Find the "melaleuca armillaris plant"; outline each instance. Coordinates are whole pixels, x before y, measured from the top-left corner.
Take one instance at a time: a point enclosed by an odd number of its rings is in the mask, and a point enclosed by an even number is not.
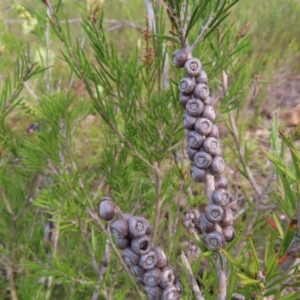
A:
[[[253,129],[246,116],[258,85],[252,85],[250,68],[245,56],[248,52],[247,24],[233,25],[237,20],[228,15],[237,1],[144,1],[87,1],[87,7],[82,7],[80,12],[74,2],[44,0],[31,7],[17,7],[15,19],[0,23],[0,72],[9,78],[1,81],[0,200],[0,298],[25,299],[176,299],[180,298],[213,299],[295,299],[298,277],[296,261],[298,250],[297,204],[298,194],[298,155],[292,139],[282,132],[283,148],[274,147],[278,125],[273,125],[271,154],[266,153],[276,167],[278,186],[276,194],[268,165],[258,149],[257,138],[253,138]],[[31,49],[13,69],[16,53],[20,54],[22,47]],[[293,165],[284,156],[284,144],[291,150]],[[242,1],[235,12],[244,11]],[[24,37],[20,33],[20,21],[24,28]],[[147,19],[141,18],[146,8]],[[30,45],[19,43],[20,38]]]

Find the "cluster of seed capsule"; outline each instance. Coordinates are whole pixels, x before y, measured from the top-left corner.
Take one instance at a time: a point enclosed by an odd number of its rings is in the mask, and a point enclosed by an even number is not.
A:
[[[129,214],[122,214],[116,205],[111,201],[110,197],[105,196],[101,200],[99,207],[99,213],[101,218],[107,221],[114,220],[110,224],[110,230],[115,239],[116,246],[122,251],[122,258],[129,268],[131,273],[136,277],[138,282],[144,286],[144,290],[149,300],[178,300],[181,296],[181,287],[174,270],[169,264],[166,256],[163,250],[159,247],[153,247],[150,236],[151,228],[147,220],[142,217]],[[117,214],[118,219],[113,220]],[[119,213],[116,213],[117,209]]]
[[[193,211],[194,219],[190,220],[203,235],[205,243],[210,249],[214,250],[218,247],[222,247],[234,238],[235,234],[231,209],[228,206],[230,199],[228,192],[228,183],[225,177],[221,175],[224,170],[225,166],[219,141],[219,133],[217,125],[213,123],[215,119],[215,113],[209,93],[207,74],[202,69],[202,65],[199,59],[191,58],[186,49],[180,49],[173,52],[173,62],[176,67],[185,69],[186,76],[181,79],[179,83],[179,99],[180,103],[185,109],[182,123],[186,130],[187,154],[192,163],[190,171],[192,179],[196,182],[204,182],[208,174],[214,175],[215,188],[212,194],[212,203],[208,204],[202,214],[198,211]]]

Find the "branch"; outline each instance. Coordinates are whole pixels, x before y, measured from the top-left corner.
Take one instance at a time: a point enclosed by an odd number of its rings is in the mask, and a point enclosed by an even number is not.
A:
[[[205,25],[203,26],[202,27],[200,33],[197,37],[196,39],[190,48],[191,53],[200,42],[201,40],[204,36],[205,35],[208,28],[213,19],[213,15],[211,13]]]
[[[191,267],[187,258],[183,252],[182,251],[181,258],[182,262],[184,266],[186,269],[188,277],[189,284],[190,284],[194,292],[195,296],[197,300],[205,300],[205,299],[202,294],[200,290],[196,280],[193,274]]]

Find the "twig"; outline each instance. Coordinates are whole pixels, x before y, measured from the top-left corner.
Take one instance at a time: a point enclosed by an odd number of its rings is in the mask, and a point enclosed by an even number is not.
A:
[[[187,258],[183,252],[182,251],[181,258],[183,264],[186,269],[188,277],[189,284],[190,284],[194,292],[194,294],[197,300],[205,300],[205,299],[202,294],[195,278],[192,271],[191,267]]]
[[[150,31],[156,32],[155,22],[154,13],[152,2],[152,0],[144,0],[144,4],[145,6],[146,12],[148,23],[148,25],[150,29]]]
[[[154,243],[156,241],[158,228],[161,215],[161,208],[162,202],[160,197],[161,191],[161,186],[162,182],[160,164],[156,162],[155,162],[154,166],[155,172],[155,190],[156,188],[155,196],[156,200],[155,207],[155,213],[153,229],[153,239]]]
[[[122,257],[121,256],[112,239],[111,236],[105,228],[99,218],[97,214],[93,212],[89,209],[87,209],[87,213],[91,216],[96,223],[105,234],[109,241],[111,246],[118,258],[118,259],[125,271],[133,285],[140,297],[140,299],[144,299],[144,295],[141,292],[136,283],[127,266],[124,262]]]
[[[217,271],[218,287],[218,293],[217,300],[226,300],[227,288],[227,279],[225,267],[226,260],[224,255],[220,253],[217,253],[216,256],[216,267]]]
[[[190,49],[191,53],[200,42],[201,40],[204,36],[205,35],[208,28],[213,19],[213,15],[211,13],[205,25],[203,26],[202,27],[200,33],[197,37],[193,44],[191,45]]]
[[[50,44],[50,28],[49,19],[46,22],[45,35],[45,42],[46,56],[46,60],[45,65],[46,69],[44,74],[44,78],[45,86],[47,94],[50,94],[51,90],[51,85],[50,87],[51,79],[51,68],[49,68],[51,59]],[[47,16],[50,18],[50,12],[51,14],[50,8],[51,7],[47,6],[46,11]]]
[[[8,276],[9,285],[10,295],[12,300],[18,300],[17,292],[15,287],[14,272],[14,267],[12,262],[11,261],[7,261],[6,266],[7,278]]]

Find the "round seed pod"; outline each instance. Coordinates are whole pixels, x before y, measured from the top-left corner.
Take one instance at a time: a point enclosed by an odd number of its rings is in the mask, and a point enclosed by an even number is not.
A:
[[[148,253],[151,249],[151,240],[149,236],[147,235],[146,235],[132,239],[131,243],[131,247],[134,252],[139,255],[142,255]]]
[[[207,85],[208,83],[208,78],[206,72],[203,70],[202,69],[199,75],[195,77],[195,81],[198,85],[198,83],[202,83]]]
[[[204,182],[206,179],[206,170],[204,169],[200,169],[195,166],[192,166],[190,170],[190,172],[192,179],[196,182],[201,183],[199,182]]]
[[[134,216],[133,216],[128,220],[129,228],[129,236],[135,238],[135,237],[139,237],[148,234],[150,234],[151,230],[151,228],[147,220],[142,217]]]
[[[225,240],[224,236],[220,233],[216,231],[209,233],[205,236],[204,240],[207,247],[211,250],[215,250],[218,248],[223,248],[225,244]]]
[[[145,272],[145,270],[138,265],[132,265],[134,266],[130,266],[130,270],[131,274],[132,274],[136,277],[142,280]]]
[[[180,68],[184,67],[185,64],[188,59],[188,53],[184,50],[186,49],[178,49],[173,52],[172,59],[173,64],[176,68]]]
[[[140,258],[139,265],[146,270],[152,269],[156,267],[158,260],[156,255],[154,251],[151,251],[146,254],[142,255]]]
[[[175,281],[176,281],[176,277],[175,272],[170,266],[164,266],[166,267],[162,268],[161,276],[159,286],[163,288],[174,285]]]
[[[128,236],[128,223],[126,220],[122,219],[120,219],[113,221],[110,225],[110,230],[114,237],[117,238],[122,239]]]
[[[208,220],[212,222],[220,222],[223,218],[224,211],[223,211],[222,207],[219,206],[214,204],[210,204],[206,206],[205,211],[205,215]]]
[[[215,138],[212,137],[207,137],[203,143],[203,150],[212,155],[212,156],[219,155],[221,150],[219,141]]]
[[[194,97],[204,101],[206,99],[209,97],[209,90],[207,86],[207,85],[200,83],[195,86],[194,85],[193,92]]]
[[[194,149],[188,146],[187,149],[187,154],[190,160],[193,160],[193,158],[195,154],[198,150],[199,149]]]
[[[184,64],[184,68],[187,75],[193,77],[200,75],[201,71],[202,65],[199,59],[195,58],[191,58]]]
[[[140,260],[140,256],[133,252],[131,248],[129,247],[122,251],[122,255],[123,259],[128,266],[138,265],[136,264],[138,264]]]
[[[213,203],[222,207],[226,206],[229,203],[230,199],[229,195],[227,191],[222,189],[217,189],[213,191],[212,196],[212,201]]]
[[[215,176],[215,189],[222,189],[227,190],[228,188],[228,182],[225,176],[221,175],[217,175],[219,176]]]
[[[146,285],[154,287],[159,285],[161,278],[161,273],[162,273],[160,269],[158,268],[153,268],[155,269],[147,270],[144,274],[143,279],[143,283]]]
[[[190,147],[196,149],[200,148],[204,141],[204,136],[194,131],[187,131],[186,136],[187,142]]]
[[[188,129],[192,129],[194,128],[194,124],[196,120],[196,117],[194,117],[186,113],[185,113],[183,118],[182,121],[184,128]]]
[[[185,77],[181,79],[179,83],[179,89],[181,93],[188,95],[192,93],[195,87],[195,82],[192,78],[186,77]]]
[[[209,119],[205,118],[200,117],[202,118],[197,118],[196,123],[195,121],[194,127],[196,131],[197,132],[202,135],[207,135],[211,132],[213,125],[212,123]]]
[[[192,99],[190,99],[186,104],[186,112],[190,115],[194,117],[200,116],[204,109],[204,105],[202,101],[198,99],[194,98]]]
[[[214,121],[216,116],[215,113],[214,108],[210,105],[205,105],[204,108],[203,113],[202,111],[201,117],[206,118],[213,122]]]
[[[215,231],[215,223],[208,220],[205,216],[206,215],[200,215],[195,221],[195,223],[196,227],[200,230],[202,234],[207,233],[214,231]]]
[[[130,246],[130,240],[127,238],[116,238],[115,242],[118,249],[119,248],[121,250],[123,250],[128,247]]]
[[[222,233],[227,243],[228,242],[229,242],[233,240],[235,236],[235,230],[233,226],[230,226],[222,228]]]
[[[159,247],[155,247],[154,249],[153,247],[153,252],[155,253],[157,258],[157,262],[156,267],[159,268],[165,267],[168,263],[168,262],[165,252]]]
[[[225,163],[222,157],[220,156],[214,156],[212,160],[212,162],[210,166],[210,172],[212,175],[216,175],[220,174],[224,171],[225,167]]]
[[[223,218],[219,223],[220,226],[224,228],[229,226],[229,227],[233,225],[233,221],[232,210],[229,208],[224,208],[224,211]]]
[[[219,131],[217,125],[213,124],[212,129],[208,136],[209,137],[213,137],[217,139],[219,139]]]
[[[179,101],[182,106],[185,107],[186,104],[188,100],[192,99],[192,96],[190,95],[186,95],[182,93],[180,93],[179,96]]]
[[[194,155],[193,159],[193,163],[194,161],[195,166],[201,169],[205,169],[209,167],[212,161],[212,156],[206,152],[204,151],[199,151]]]
[[[112,204],[110,197],[107,196],[102,198],[99,207],[99,214],[102,219],[106,221],[109,221],[113,219],[115,215],[115,206],[113,202]],[[205,106],[202,103],[203,107]]]
[[[163,291],[162,288],[161,288],[157,286],[155,287],[147,286],[148,285],[144,286],[144,292],[146,293],[148,300],[156,300],[161,299]]]
[[[178,291],[177,287],[174,285],[170,286],[169,286],[163,290],[163,294],[162,295],[161,300],[178,300],[180,297],[180,293]]]

